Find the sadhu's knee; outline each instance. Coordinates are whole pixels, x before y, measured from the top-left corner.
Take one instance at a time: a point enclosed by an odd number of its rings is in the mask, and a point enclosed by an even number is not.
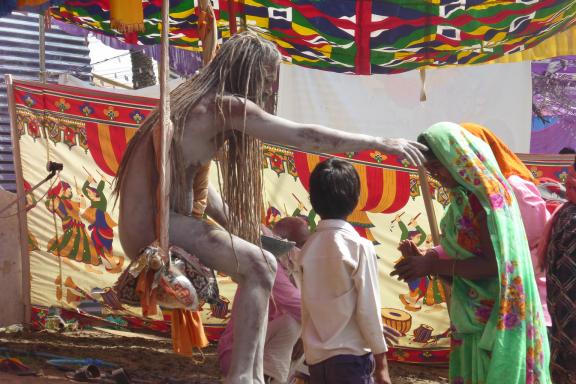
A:
[[[277,266],[277,262],[274,256],[268,251],[261,249],[256,249],[252,254],[250,259],[252,260],[251,267],[246,272],[245,278],[249,279],[267,290],[271,290],[276,276]]]

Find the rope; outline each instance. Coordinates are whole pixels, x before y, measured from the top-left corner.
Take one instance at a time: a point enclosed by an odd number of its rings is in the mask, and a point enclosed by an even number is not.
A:
[[[59,280],[61,296],[58,299],[60,305],[63,305],[62,299],[64,298],[64,293],[62,259],[60,251],[60,242],[55,211],[54,209],[51,209],[54,230],[55,236],[54,240],[54,244],[56,247],[56,253],[58,260],[58,280]],[[46,143],[46,161],[49,162],[51,158],[50,147],[50,142],[49,137],[44,124],[42,126]],[[56,180],[60,180],[60,172],[58,172],[57,177],[53,179],[53,180],[45,195],[52,187],[56,181]],[[51,203],[54,204],[54,201]]]

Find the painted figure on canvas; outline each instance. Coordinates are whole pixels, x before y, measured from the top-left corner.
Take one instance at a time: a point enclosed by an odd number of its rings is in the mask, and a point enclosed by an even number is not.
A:
[[[98,183],[96,187],[91,186],[97,182],[90,175],[81,188],[84,195],[90,202],[90,206],[83,212],[82,217],[89,223],[88,228],[91,232],[91,239],[97,254],[104,263],[106,271],[112,273],[120,273],[125,259],[121,256],[116,259],[112,251],[113,242],[114,236],[113,229],[117,224],[107,212],[108,204],[104,191],[106,183],[103,179]]]
[[[80,210],[84,208],[84,202],[73,199],[73,193],[72,188],[69,183],[60,180],[47,192],[47,198],[45,205],[49,212],[54,213],[60,220],[61,224],[60,231],[48,242],[47,251],[57,256],[86,264],[87,271],[95,271],[93,267],[101,264],[102,262],[95,250],[86,232],[85,226],[80,217]]]

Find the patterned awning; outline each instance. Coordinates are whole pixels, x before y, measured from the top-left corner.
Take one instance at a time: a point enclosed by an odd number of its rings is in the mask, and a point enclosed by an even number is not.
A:
[[[332,71],[361,74],[382,73],[397,73],[428,66],[463,65],[482,63],[531,48],[555,34],[576,26],[576,2],[572,0],[344,0],[332,1],[310,0],[213,0],[219,28],[219,38],[230,37],[228,4],[233,4],[239,25],[245,24],[248,28],[275,42],[288,62],[307,67]],[[52,8],[52,16],[59,20],[79,25],[84,28],[116,37],[130,43],[155,44],[159,42],[160,0],[151,0],[144,3],[145,33],[123,35],[111,29],[108,0],[68,0],[61,6]],[[197,26],[197,1],[191,0],[170,0],[172,22],[170,36],[173,45],[191,49],[199,49]]]

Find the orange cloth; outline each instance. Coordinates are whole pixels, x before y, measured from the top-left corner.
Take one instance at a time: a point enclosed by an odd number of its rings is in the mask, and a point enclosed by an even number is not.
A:
[[[536,183],[536,181],[529,169],[524,164],[511,150],[503,141],[487,128],[475,123],[461,123],[460,125],[469,132],[484,141],[490,146],[499,166],[500,169],[507,180],[511,175],[516,175],[525,180]]]
[[[175,353],[187,356],[192,356],[194,348],[205,348],[209,343],[203,328],[200,317],[200,312],[181,309],[174,309],[172,312],[172,333],[173,349]]]
[[[200,166],[200,168],[198,169],[193,182],[193,191],[194,197],[192,215],[197,218],[202,218],[206,209],[208,200],[208,192],[210,164],[209,162],[208,164]]]
[[[144,32],[144,16],[142,0],[110,0],[110,17],[111,27],[121,33]]]
[[[157,304],[156,289],[151,289],[154,278],[155,271],[148,269],[144,272],[140,273],[137,283],[136,288],[136,292],[139,296],[143,315],[146,316],[155,315],[157,312]]]

